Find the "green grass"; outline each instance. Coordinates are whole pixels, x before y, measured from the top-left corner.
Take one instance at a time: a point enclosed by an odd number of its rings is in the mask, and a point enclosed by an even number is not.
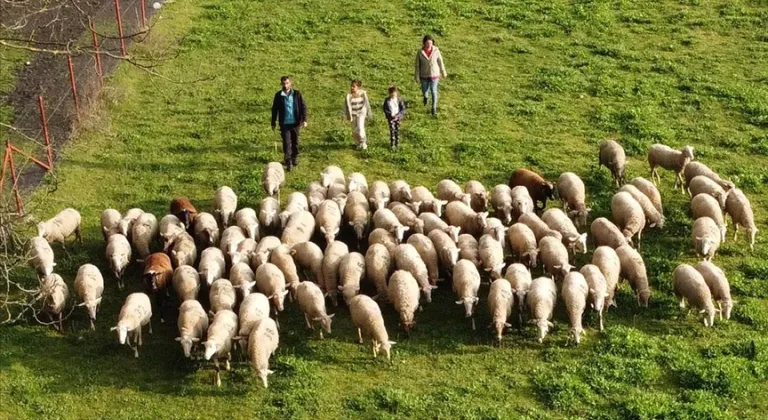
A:
[[[78,207],[84,218],[86,245],[65,256],[57,246],[58,270],[70,284],[79,265],[91,261],[105,269],[98,215],[102,209],[139,207],[163,215],[173,194],[186,194],[206,210],[216,187],[227,184],[240,194],[241,205],[256,205],[263,196],[259,176],[265,162],[282,159],[268,121],[271,99],[282,74],[291,74],[309,103],[309,127],[303,131],[301,166],[287,178],[287,190],[303,190],[328,163],[365,173],[370,180],[404,178],[414,185],[434,186],[441,178],[478,179],[489,187],[504,181],[516,167],[530,167],[553,179],[567,169],[584,178],[595,217],[607,215],[613,189],[608,172],[597,168],[597,143],[616,135],[629,154],[628,177],[647,176],[646,148],[654,142],[695,146],[697,157],[743,188],[753,203],[760,231],[753,254],[743,241],[726,241],[715,261],[729,274],[737,302],[732,319],[710,329],[678,309],[671,292],[671,272],[678,263],[696,261],[689,241],[691,224],[686,198],[672,191],[672,175],[663,172],[663,193],[668,225],[644,234],[643,253],[654,292],[649,309],[639,309],[625,284],[618,296],[618,308],[607,313],[605,334],[596,332],[594,315],[587,316],[588,331],[579,348],[568,344],[566,317],[558,307],[554,330],[541,346],[531,330],[509,333],[500,347],[493,345],[483,300],[476,334],[470,331],[449,290],[438,290],[434,302],[417,315],[418,327],[409,339],[396,332],[397,317],[389,307],[383,312],[393,340],[394,364],[372,360],[367,347],[357,346],[346,308],[339,308],[332,335],[321,342],[310,336],[296,307],[289,304],[269,390],[264,390],[244,364],[223,375],[223,388],[213,389],[210,368],[183,360],[172,325],[157,324],[138,361],[109,332],[125,295],[110,280],[95,333],[88,331],[84,313],[75,312],[63,337],[44,327],[20,324],[0,331],[0,418],[149,418],[153,417],[362,418],[762,418],[768,406],[768,277],[765,209],[768,204],[768,42],[764,1],[669,1],[636,3],[625,1],[462,1],[414,0],[374,3],[323,0],[294,2],[208,1],[167,4],[148,44],[134,44],[133,51],[176,51],[179,56],[160,67],[176,84],[124,65],[112,76],[104,95],[105,110],[67,146],[58,173],[58,189],[39,206],[41,219],[66,206]],[[354,150],[349,126],[341,119],[343,98],[351,78],[362,78],[377,111],[389,84],[399,84],[410,108],[402,129],[402,151],[388,151],[388,134],[380,111],[369,127],[371,147],[364,155]],[[429,118],[411,78],[413,55],[424,32],[437,34],[450,77],[442,83],[439,119]],[[129,290],[140,290],[135,267],[129,274]]]

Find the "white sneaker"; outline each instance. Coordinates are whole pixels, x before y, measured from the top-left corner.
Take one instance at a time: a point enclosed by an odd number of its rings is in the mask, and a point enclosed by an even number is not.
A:
[[[368,144],[364,143],[362,144],[361,145],[361,149],[363,150],[367,150],[367,145]]]

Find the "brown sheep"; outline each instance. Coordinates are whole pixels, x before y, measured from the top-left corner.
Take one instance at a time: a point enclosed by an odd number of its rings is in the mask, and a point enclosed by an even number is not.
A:
[[[170,213],[176,216],[184,225],[189,231],[197,214],[197,210],[187,197],[174,197],[170,205]]]
[[[508,184],[511,189],[517,186],[525,186],[533,200],[537,211],[542,211],[546,206],[547,199],[554,199],[554,194],[555,188],[553,183],[547,181],[537,173],[526,169],[521,168],[514,171],[510,177]],[[543,203],[539,208],[538,204],[539,202]]]
[[[162,307],[164,300],[168,295],[168,289],[172,282],[173,274],[173,269],[171,261],[168,255],[162,252],[159,252],[148,255],[144,262],[143,280],[148,294],[154,295],[157,308],[157,313],[159,313],[161,322],[164,322]]]

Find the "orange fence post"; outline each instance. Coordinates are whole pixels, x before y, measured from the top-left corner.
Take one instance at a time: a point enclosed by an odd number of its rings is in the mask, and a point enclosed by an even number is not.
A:
[[[142,0],[140,1],[141,13],[142,27],[146,27],[146,5],[145,0]]]
[[[123,35],[123,31],[121,15],[120,6],[119,0],[114,0],[115,7],[116,13],[116,17],[118,28],[118,32],[120,40],[121,52],[122,56],[126,56],[126,51],[124,39]]]
[[[38,103],[43,130],[46,148],[48,160],[49,167],[52,167],[52,152],[49,134],[47,120],[44,103],[42,96],[38,96]]]
[[[15,195],[15,199],[17,207],[17,212],[19,216],[23,216],[23,208],[17,184],[18,180],[12,155],[9,160],[9,164],[13,181],[13,188]],[[12,152],[10,141],[6,141],[7,154]]]
[[[8,162],[10,157],[10,151],[8,147],[6,145],[6,148],[3,161],[2,172],[0,172],[0,192],[1,194],[4,190],[4,182],[6,171],[8,166]]]
[[[79,119],[79,103],[77,93],[76,83],[73,68],[72,58],[69,54],[67,57],[71,86],[73,97],[75,107],[76,115]]]
[[[99,49],[99,45],[98,38],[92,22],[89,28],[91,28],[92,36],[96,66],[96,70],[100,80],[100,84],[103,85],[103,72],[100,54]]]

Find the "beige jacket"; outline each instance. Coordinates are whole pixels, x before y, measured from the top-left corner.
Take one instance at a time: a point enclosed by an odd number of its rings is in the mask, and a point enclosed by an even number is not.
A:
[[[415,63],[415,78],[418,82],[422,79],[428,79],[441,76],[444,78],[447,76],[442,55],[437,46],[433,46],[432,52],[429,58],[421,48],[417,53]]]

